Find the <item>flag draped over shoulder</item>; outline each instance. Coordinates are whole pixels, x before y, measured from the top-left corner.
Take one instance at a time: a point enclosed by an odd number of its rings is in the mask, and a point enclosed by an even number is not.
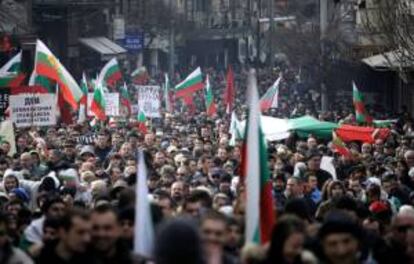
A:
[[[357,123],[364,123],[371,124],[373,120],[373,119],[369,114],[366,109],[363,100],[363,96],[361,92],[358,89],[354,81],[353,84],[353,102],[355,110],[356,118]]]
[[[74,79],[66,69],[60,62],[52,53],[41,40],[37,40],[35,62],[35,74],[38,76],[42,76],[54,81],[59,85],[63,98],[71,107],[73,109],[77,110],[79,101],[81,100],[83,94],[81,89]]]
[[[246,206],[246,218],[245,243],[264,244],[270,241],[272,231],[275,221],[275,213],[273,209],[272,185],[268,165],[267,148],[265,139],[261,128],[260,119],[260,108],[256,80],[253,70],[249,77],[248,93],[249,103],[249,110],[248,119],[246,123],[245,136],[245,143],[246,151],[243,152],[242,163],[242,175],[245,180]]]
[[[7,62],[4,66],[0,68],[0,87],[16,87],[20,85],[24,80],[26,76],[21,71],[21,67],[22,53],[20,50],[20,52]]]
[[[153,257],[154,239],[154,226],[151,215],[150,206],[148,195],[147,179],[148,175],[144,157],[144,152],[140,149],[137,165],[137,181],[135,189],[136,198],[135,209],[134,238],[134,245],[133,252],[137,255],[149,258]]]
[[[266,92],[262,97],[260,100],[260,103],[261,111],[267,111],[271,108],[276,108],[278,107],[279,87],[281,81],[281,77],[279,77],[275,82]]]

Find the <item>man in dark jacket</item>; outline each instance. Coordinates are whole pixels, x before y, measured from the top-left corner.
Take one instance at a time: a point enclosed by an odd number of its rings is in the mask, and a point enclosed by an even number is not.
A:
[[[58,241],[50,244],[46,244],[42,250],[39,257],[36,262],[40,264],[67,264],[69,263],[92,264],[96,263],[93,258],[88,249],[88,247],[91,241],[91,224],[89,215],[84,211],[74,210],[65,214],[60,221],[60,226],[58,229]]]

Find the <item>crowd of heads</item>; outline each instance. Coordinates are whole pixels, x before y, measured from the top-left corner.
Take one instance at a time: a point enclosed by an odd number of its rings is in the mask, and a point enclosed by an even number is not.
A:
[[[377,139],[375,143],[353,142],[349,145],[352,155],[342,156],[335,152],[330,141],[310,135],[304,139],[295,134],[283,141],[268,142],[268,166],[273,186],[274,213],[277,219],[269,242],[261,246],[244,242],[246,196],[245,185],[241,179],[243,139],[230,144],[230,116],[226,113],[221,100],[226,81],[224,72],[207,69],[220,111],[213,117],[207,117],[201,95],[194,97],[197,112],[190,114],[177,105],[174,113],[162,113],[162,117],[147,121],[148,131],[144,133],[137,128],[135,123],[118,120],[117,125],[93,127],[88,123],[16,130],[16,153],[10,156],[11,144],[3,140],[0,145],[0,207],[0,263],[145,263],[144,256],[133,256],[134,233],[137,172],[137,155],[140,149],[145,157],[151,214],[156,233],[153,261],[157,263],[347,263],[414,263],[414,145],[412,139],[413,126],[408,114],[404,112],[391,116],[400,118],[391,128],[392,134],[385,140]],[[301,85],[293,73],[286,71],[280,93],[280,108],[269,110],[268,115],[286,118],[308,114],[323,120],[352,122],[351,98],[348,107],[333,108],[328,112],[318,112],[320,94]],[[240,119],[246,118],[245,98],[247,70],[235,69],[236,89],[235,110]],[[279,77],[280,70],[268,69],[258,71],[260,95]],[[321,159],[326,156],[334,158],[336,176],[321,168]],[[158,83],[156,77],[151,82]]]

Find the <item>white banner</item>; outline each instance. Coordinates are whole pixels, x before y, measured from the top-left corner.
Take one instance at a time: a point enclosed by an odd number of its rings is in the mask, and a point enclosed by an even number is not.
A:
[[[56,125],[56,99],[54,94],[40,93],[32,94],[25,94],[11,95],[10,100],[11,118],[17,127],[44,126]]]
[[[161,117],[160,116],[160,109],[161,105],[160,96],[160,86],[136,86],[138,93],[138,100],[139,110],[143,111],[144,112],[146,117],[155,118]]]
[[[106,116],[118,116],[120,115],[119,104],[119,93],[104,93],[106,107],[105,105],[105,112]],[[90,108],[92,103],[93,97],[93,93],[88,93],[88,103],[87,101],[88,106],[88,110],[87,112],[88,116],[94,116],[94,114],[92,113]]]

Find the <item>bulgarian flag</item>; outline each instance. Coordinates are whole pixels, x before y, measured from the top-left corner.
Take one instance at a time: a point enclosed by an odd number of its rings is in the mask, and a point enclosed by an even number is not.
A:
[[[230,65],[228,69],[227,75],[226,78],[226,87],[224,95],[224,102],[226,110],[226,113],[229,114],[233,111],[233,105],[235,93],[234,86],[234,76],[233,71],[231,65]]]
[[[117,82],[119,82],[122,78],[122,74],[118,62],[116,58],[113,58],[104,66],[100,73],[98,77],[98,82],[103,85],[106,86],[110,87],[114,89]]]
[[[260,100],[260,105],[262,113],[263,112],[267,111],[271,108],[276,108],[278,107],[279,87],[281,79],[281,77],[279,77],[275,82],[266,92],[262,97]]]
[[[186,97],[193,94],[195,92],[199,90],[203,89],[204,85],[203,83],[201,70],[199,66],[195,71],[194,71],[183,81],[177,85],[175,87],[175,95],[178,97]]]
[[[97,83],[94,90],[93,99],[91,105],[91,110],[95,115],[98,120],[104,121],[106,120],[105,107],[106,106],[104,94],[102,86],[100,83]]]
[[[216,104],[215,104],[211,87],[209,79],[209,77],[207,74],[205,87],[206,89],[206,93],[205,97],[207,113],[208,116],[212,116],[216,114],[217,112]]]
[[[248,119],[246,123],[245,134],[245,150],[242,157],[242,176],[245,181],[246,207],[246,218],[245,243],[264,244],[270,241],[272,231],[275,221],[275,213],[273,209],[272,185],[268,165],[268,158],[266,141],[261,128],[260,119],[260,110],[259,99],[257,89],[257,85],[254,73],[250,73],[249,90],[249,112]]]
[[[16,87],[20,85],[24,80],[26,76],[21,71],[22,52],[21,51],[16,55],[4,65],[4,66],[0,68],[0,87]]]
[[[146,134],[148,131],[146,124],[146,118],[145,113],[141,110],[140,109],[138,116],[138,129],[141,133]]]
[[[140,85],[144,85],[148,82],[149,78],[148,72],[145,66],[141,66],[143,67],[139,67],[131,73],[131,81],[135,84]]]
[[[78,116],[78,121],[77,121],[79,124],[85,122],[86,120],[87,99],[88,91],[88,85],[85,73],[83,73],[82,78],[81,85],[81,89],[83,93],[83,95],[81,99],[80,104]]]
[[[351,152],[350,151],[340,137],[337,136],[335,132],[331,133],[333,134],[332,146],[333,150],[343,156],[351,156]]]
[[[355,109],[356,115],[356,119],[357,123],[364,123],[371,124],[373,120],[372,118],[366,110],[365,106],[363,102],[363,96],[361,92],[358,89],[354,81],[353,83],[353,102]]]
[[[127,113],[128,117],[132,112],[131,104],[130,102],[130,98],[127,86],[125,82],[122,88],[121,87],[120,95],[120,99],[121,105],[125,107],[126,108],[128,112]]]
[[[57,89],[56,88],[56,82],[52,80],[47,77],[39,75],[37,75],[35,71],[33,71],[30,77],[29,82],[29,86],[37,86],[41,87],[44,92],[47,93],[56,93]]]
[[[80,101],[83,95],[82,91],[79,86],[74,79],[66,69],[60,62],[52,53],[41,40],[37,40],[35,62],[35,72],[37,76],[42,76],[54,81],[59,85],[62,95],[64,99],[71,107],[73,109],[77,110],[79,101]]]

